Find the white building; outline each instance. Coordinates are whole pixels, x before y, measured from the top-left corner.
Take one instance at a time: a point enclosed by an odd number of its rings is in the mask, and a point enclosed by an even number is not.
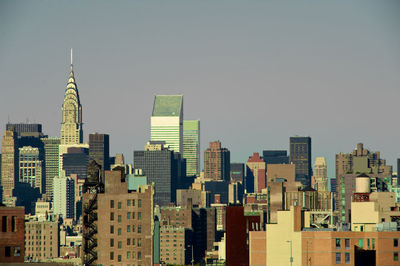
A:
[[[74,202],[75,195],[74,184],[74,180],[70,177],[66,177],[64,170],[61,175],[53,179],[53,213],[62,215],[63,218],[74,218],[74,208],[75,200]]]

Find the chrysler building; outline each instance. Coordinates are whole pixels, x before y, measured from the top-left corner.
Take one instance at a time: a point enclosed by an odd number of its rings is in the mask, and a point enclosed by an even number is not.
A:
[[[66,90],[65,91],[64,101],[62,107],[62,115],[61,138],[61,144],[79,144],[83,142],[82,119],[82,107],[80,103],[79,95],[77,87],[74,76],[73,68],[72,53],[72,48],[71,50],[71,68]]]

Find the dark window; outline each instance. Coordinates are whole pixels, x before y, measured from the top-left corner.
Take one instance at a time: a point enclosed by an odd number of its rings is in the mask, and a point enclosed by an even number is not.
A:
[[[11,247],[7,246],[5,248],[5,257],[10,257],[11,255]]]
[[[336,249],[340,249],[341,247],[341,239],[336,239],[335,241],[336,245]]]
[[[398,261],[399,259],[399,257],[398,252],[394,252],[394,256],[393,259],[394,261]]]
[[[118,262],[121,262],[122,260],[122,256],[120,255],[118,255]]]
[[[114,252],[110,252],[110,260],[114,260]]]
[[[114,247],[114,240],[112,237],[110,240],[110,247]]]
[[[350,249],[350,239],[345,239],[345,247],[346,249]]]
[[[110,220],[113,221],[114,219],[114,214],[112,211],[110,214]]]
[[[122,204],[120,203],[122,202],[118,202],[118,209],[121,209]]]
[[[395,238],[393,240],[393,245],[394,247],[398,247],[398,240],[399,239]]]
[[[12,227],[12,232],[16,232],[17,231],[16,226],[16,216],[12,216],[12,225],[11,223]]]
[[[7,216],[2,216],[2,232],[7,232]]]
[[[113,234],[114,232],[114,227],[112,224],[110,227],[110,233]]]
[[[114,208],[114,200],[110,200],[110,208]]]
[[[118,215],[118,222],[121,222],[122,220],[122,216],[120,215]]]

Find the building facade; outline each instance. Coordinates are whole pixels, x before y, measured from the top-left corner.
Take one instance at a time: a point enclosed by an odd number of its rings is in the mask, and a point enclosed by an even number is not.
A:
[[[266,188],[266,164],[262,157],[260,157],[258,153],[255,153],[251,156],[250,156],[246,164],[246,191],[249,193],[260,193],[262,189]]]
[[[289,157],[286,150],[263,150],[263,158],[267,165],[268,164],[288,164],[289,162]]]
[[[30,220],[25,223],[25,254],[29,260],[40,261],[59,257],[59,221],[42,221]]]
[[[3,202],[7,205],[12,206],[15,204],[15,200],[13,200],[13,191],[15,187],[15,183],[18,176],[18,164],[17,166],[18,153],[16,135],[16,133],[11,130],[5,130],[2,141],[2,150],[1,154],[2,158],[1,163],[1,183],[3,191]]]
[[[183,156],[186,160],[186,175],[191,176],[198,175],[200,172],[200,120],[183,120]]]
[[[43,163],[39,158],[39,149],[29,146],[25,146],[19,149],[19,179],[18,177],[20,183],[25,183],[29,184],[33,188],[38,188],[40,193],[43,193],[44,187],[43,177],[42,173],[43,173],[42,169]]]
[[[121,171],[106,171],[104,193],[99,193],[97,200],[98,214],[98,220],[102,222],[97,223],[97,246],[94,251],[98,254],[96,264],[109,265],[153,265],[153,256],[152,252],[153,244],[153,231],[154,225],[153,202],[154,190],[151,185],[140,186],[136,191],[129,191],[124,175]],[[87,203],[84,199],[84,205]]]
[[[110,170],[110,165],[109,161],[110,153],[109,148],[110,150],[109,135],[107,134],[102,134],[97,133],[93,134],[89,134],[89,158],[90,160],[94,160],[99,164],[101,165],[103,173],[106,170]]]
[[[75,187],[74,189],[75,181],[70,177],[64,175],[57,177],[53,178],[53,208],[54,214],[60,214],[65,219],[73,219],[75,214],[74,215],[75,205]]]
[[[295,137],[290,137],[290,162],[296,165],[296,181],[300,182],[304,185],[311,185],[312,168],[311,163],[311,137]]]
[[[230,151],[226,148],[221,148],[221,141],[213,141],[215,142],[210,142],[209,147],[205,150],[204,155],[204,178],[209,179],[230,181]]]
[[[165,141],[166,145],[173,151],[183,154],[183,95],[156,95],[154,101],[153,109],[151,119],[151,141]]]
[[[47,138],[43,138],[41,139],[44,145],[45,159],[44,165],[45,171],[45,188],[46,198],[51,201],[53,196],[52,191],[52,185],[54,177],[58,176],[59,172],[59,152],[60,138],[49,137]]]
[[[328,186],[327,167],[326,162],[324,157],[317,157],[314,164],[314,177],[315,183],[313,187],[319,191],[328,191]]]
[[[4,207],[0,206],[0,229],[1,227],[0,236],[0,262],[5,264],[12,263],[23,263],[25,254],[24,249],[25,245],[24,238],[25,240],[24,227],[24,214],[25,212],[23,207]]]
[[[154,182],[155,184],[155,204],[162,206],[166,206],[171,202],[176,202],[176,190],[179,186],[180,182],[184,178],[186,173],[184,160],[182,158],[181,154],[173,152],[173,151],[165,147],[163,142],[151,141],[145,146],[145,151],[134,151],[134,165],[135,169],[142,169],[145,176],[146,176],[149,183]]]

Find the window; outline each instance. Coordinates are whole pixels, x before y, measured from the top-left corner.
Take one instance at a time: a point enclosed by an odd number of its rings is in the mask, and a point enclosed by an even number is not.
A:
[[[121,235],[121,228],[118,228],[118,235]]]
[[[138,218],[136,219],[141,220],[141,212],[138,212],[138,216],[137,214]]]
[[[114,208],[114,200],[110,200],[110,208]]]
[[[137,246],[140,247],[141,247],[141,238],[138,238],[137,241]]]
[[[122,247],[122,241],[119,241],[118,244],[118,248],[121,249]]]
[[[396,261],[400,260],[399,259],[399,257],[398,252],[394,252],[393,260]]]
[[[341,253],[336,253],[336,264],[341,264]]]
[[[372,242],[372,249],[375,249],[375,239],[373,237]]]
[[[394,238],[393,241],[393,245],[394,247],[398,247],[398,238]]]
[[[139,233],[142,233],[142,227],[140,224],[137,229],[138,234]]]
[[[128,238],[127,241],[127,245],[130,245],[130,238]]]
[[[137,254],[137,259],[140,260],[141,260],[141,254],[140,250]]]
[[[114,227],[112,224],[110,227],[110,234],[114,234]]]
[[[358,244],[359,248],[363,248],[363,239],[359,239]]]
[[[345,255],[345,264],[350,264],[350,253],[346,252]]]
[[[110,240],[110,247],[114,247],[114,240],[112,237]]]
[[[122,216],[120,215],[118,215],[118,222],[121,222],[122,220]]]
[[[346,249],[350,249],[350,239],[345,239],[345,247]]]
[[[114,260],[114,252],[110,252],[110,260]]]
[[[367,248],[370,249],[370,239],[367,239]]]
[[[135,206],[135,200],[132,200],[132,206]]]
[[[142,203],[140,198],[139,200],[138,198],[138,207],[141,207],[142,204],[140,203]]]
[[[131,206],[131,200],[127,200],[127,206]]]
[[[127,232],[130,232],[131,226],[129,225],[127,225]]]
[[[114,214],[112,211],[110,214],[110,220],[113,221],[114,219]]]
[[[16,232],[16,216],[12,216],[12,224],[11,222],[12,228],[12,232]]]
[[[5,249],[5,257],[11,257],[11,247],[10,246],[6,246]]]
[[[122,204],[120,203],[122,202],[118,202],[118,209],[121,209]]]
[[[338,239],[338,237],[335,241],[336,245],[336,249],[340,249],[341,247],[341,239]]]
[[[120,255],[118,255],[118,262],[121,262],[122,260],[122,256]]]
[[[2,232],[7,232],[7,216],[2,216]]]
[[[130,256],[131,252],[129,251],[127,251],[127,259],[130,259]]]
[[[128,220],[131,219],[131,212],[128,212],[127,214],[127,218]]]

